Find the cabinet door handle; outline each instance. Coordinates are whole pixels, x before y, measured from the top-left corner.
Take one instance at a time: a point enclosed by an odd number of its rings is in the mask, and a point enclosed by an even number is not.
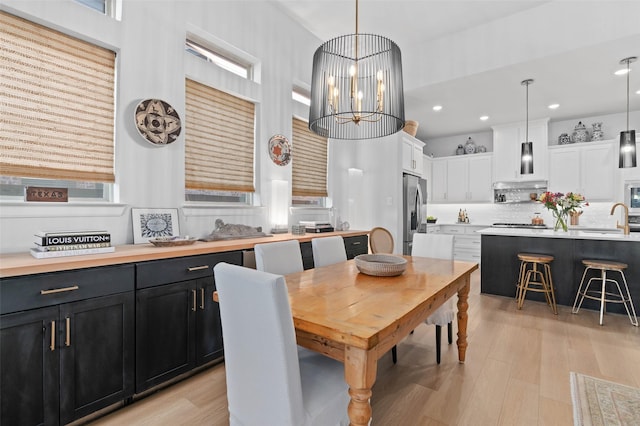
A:
[[[201,300],[200,309],[203,310],[205,309],[205,291],[204,287],[200,289],[201,291]]]
[[[61,288],[46,290],[42,290],[40,291],[41,295],[45,295],[58,293],[72,291],[79,289],[79,286],[75,285],[74,286],[64,287],[66,288]]]
[[[210,267],[207,265],[202,265],[204,266],[190,267],[186,269],[190,272],[195,271],[208,269]]]
[[[192,311],[194,311],[195,313],[197,306],[197,302],[196,298],[197,298],[196,290],[194,289],[192,289],[192,294],[193,300]]]
[[[355,242],[354,242],[351,244],[355,246],[357,245],[361,245],[361,242],[359,241]]]
[[[51,321],[51,330],[50,349],[51,351],[55,351],[55,344],[56,328],[56,323],[55,321]]]
[[[65,346],[69,347],[71,345],[70,338],[70,319],[68,316],[66,319],[66,329]]]

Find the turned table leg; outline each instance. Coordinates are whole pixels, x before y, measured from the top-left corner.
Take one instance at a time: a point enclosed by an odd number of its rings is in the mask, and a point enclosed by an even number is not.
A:
[[[458,336],[457,343],[459,355],[459,362],[464,363],[466,354],[466,350],[468,345],[467,340],[468,304],[468,297],[470,290],[470,276],[466,274],[465,283],[458,291],[458,303],[457,301],[458,312],[457,316],[458,322]]]
[[[348,413],[351,425],[356,426],[364,426],[368,425],[372,416],[372,409],[370,403],[370,399],[372,394],[371,390],[376,379],[377,367],[377,358],[373,352],[358,348],[348,347],[345,350],[345,379],[349,387],[349,394],[351,398],[348,408]]]

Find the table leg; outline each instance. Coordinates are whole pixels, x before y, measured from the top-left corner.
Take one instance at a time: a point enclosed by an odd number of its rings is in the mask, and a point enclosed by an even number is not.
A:
[[[465,281],[465,285],[458,290],[458,303],[457,301],[458,312],[457,316],[458,320],[458,336],[457,343],[459,355],[459,362],[464,364],[466,353],[466,349],[468,345],[467,341],[468,303],[468,298],[470,290],[470,276],[466,274]]]
[[[349,387],[349,394],[351,398],[348,408],[348,413],[350,421],[350,425],[357,426],[364,426],[368,425],[372,416],[372,411],[370,403],[370,399],[372,394],[371,390],[375,381],[377,372],[377,358],[373,351],[350,347],[346,347],[344,364],[345,368],[345,379]]]

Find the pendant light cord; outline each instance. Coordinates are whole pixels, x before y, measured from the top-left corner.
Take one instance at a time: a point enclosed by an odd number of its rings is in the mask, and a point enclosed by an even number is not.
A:
[[[627,71],[626,75],[627,79],[626,78],[627,88],[626,92],[627,97],[626,112],[627,112],[626,117],[626,125],[627,133],[629,130],[629,83],[630,65],[630,61],[631,60],[627,59]]]
[[[526,88],[526,135],[525,142],[529,142],[528,133],[528,103],[529,105],[528,96],[528,90],[529,84],[527,81]]]

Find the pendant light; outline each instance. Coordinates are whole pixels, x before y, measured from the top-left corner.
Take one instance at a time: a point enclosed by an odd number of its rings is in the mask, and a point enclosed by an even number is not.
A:
[[[629,130],[629,85],[630,63],[635,62],[638,57],[628,57],[620,61],[620,64],[626,64],[627,68],[627,90],[626,119],[626,131],[621,131],[620,134],[619,161],[619,168],[627,168],[636,167],[637,163],[636,156],[636,145],[635,130]]]
[[[316,50],[313,60],[309,122],[309,129],[321,136],[338,139],[364,139],[381,137],[401,131],[405,124],[403,80],[400,48],[388,38],[371,34],[358,34],[358,0],[356,0],[356,11],[355,34],[341,36],[325,42]]]
[[[533,174],[534,170],[533,165],[533,145],[528,136],[528,113],[529,103],[528,94],[529,90],[528,87],[535,81],[532,79],[525,79],[520,84],[526,86],[526,123],[525,142],[522,142],[521,147],[521,165],[520,174]]]

